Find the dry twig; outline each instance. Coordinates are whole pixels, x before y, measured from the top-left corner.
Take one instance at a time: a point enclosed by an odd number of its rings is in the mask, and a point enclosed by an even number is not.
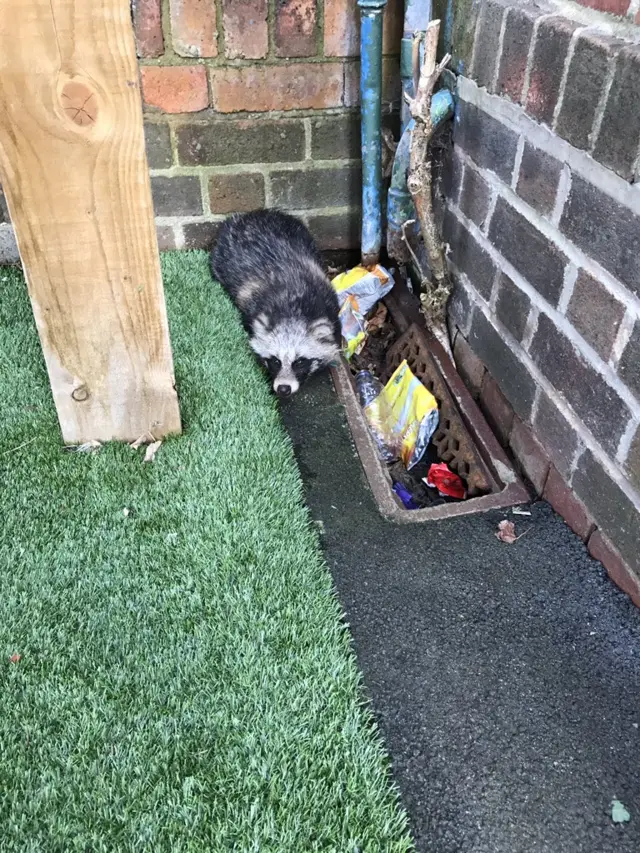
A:
[[[429,146],[434,130],[431,118],[431,103],[434,87],[450,59],[448,53],[437,66],[436,55],[440,25],[439,20],[429,22],[424,38],[424,59],[414,97],[405,96],[415,123],[411,141],[409,172],[407,186],[414,202],[429,262],[431,277],[426,277],[418,264],[418,270],[423,283],[421,301],[424,312],[434,329],[446,330],[445,311],[451,288],[446,262],[444,247],[436,225],[432,201],[432,168],[429,153]],[[415,39],[412,57],[414,65],[414,79],[419,61],[419,39]],[[409,244],[403,229],[404,241]],[[415,262],[415,254],[410,250]],[[448,340],[445,330],[444,337]]]

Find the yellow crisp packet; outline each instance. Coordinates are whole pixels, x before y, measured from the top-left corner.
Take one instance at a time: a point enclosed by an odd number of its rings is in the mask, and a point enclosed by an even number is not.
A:
[[[399,439],[401,459],[408,471],[420,461],[438,425],[439,419],[438,405],[436,399],[412,372],[405,359],[399,366],[387,383],[380,395],[384,400],[390,414],[389,421],[394,434]]]
[[[357,266],[335,277],[332,282],[340,303],[340,319],[344,344],[343,348],[345,356],[348,360],[363,347],[366,339],[366,315],[377,302],[392,289],[394,282],[392,276],[381,265],[376,265],[373,269]]]

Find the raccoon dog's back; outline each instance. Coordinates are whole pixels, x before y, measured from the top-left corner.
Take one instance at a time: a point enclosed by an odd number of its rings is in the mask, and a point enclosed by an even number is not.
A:
[[[323,269],[320,255],[307,228],[293,216],[275,210],[263,210],[230,217],[222,226],[217,243],[211,257],[212,274],[223,286],[239,309],[252,348],[272,375],[274,391],[283,395],[295,393],[307,376],[324,367],[338,354],[341,339],[338,298]]]

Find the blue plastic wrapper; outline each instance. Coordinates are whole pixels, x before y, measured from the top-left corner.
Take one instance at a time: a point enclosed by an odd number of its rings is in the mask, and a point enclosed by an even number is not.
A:
[[[405,507],[410,510],[417,510],[419,507],[414,501],[409,491],[400,483],[397,482],[393,484],[392,489],[400,499]]]

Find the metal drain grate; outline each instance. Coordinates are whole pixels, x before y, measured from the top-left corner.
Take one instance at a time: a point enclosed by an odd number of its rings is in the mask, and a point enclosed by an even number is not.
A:
[[[407,330],[389,350],[387,355],[385,375],[381,378],[386,383],[398,366],[405,360],[414,374],[420,379],[438,401],[440,414],[439,426],[431,440],[437,449],[439,459],[448,464],[451,469],[460,476],[467,486],[469,497],[475,497],[488,493],[495,487],[495,483],[483,461],[476,450],[472,437],[463,422],[453,398],[427,347],[427,344],[419,328],[414,323]]]

